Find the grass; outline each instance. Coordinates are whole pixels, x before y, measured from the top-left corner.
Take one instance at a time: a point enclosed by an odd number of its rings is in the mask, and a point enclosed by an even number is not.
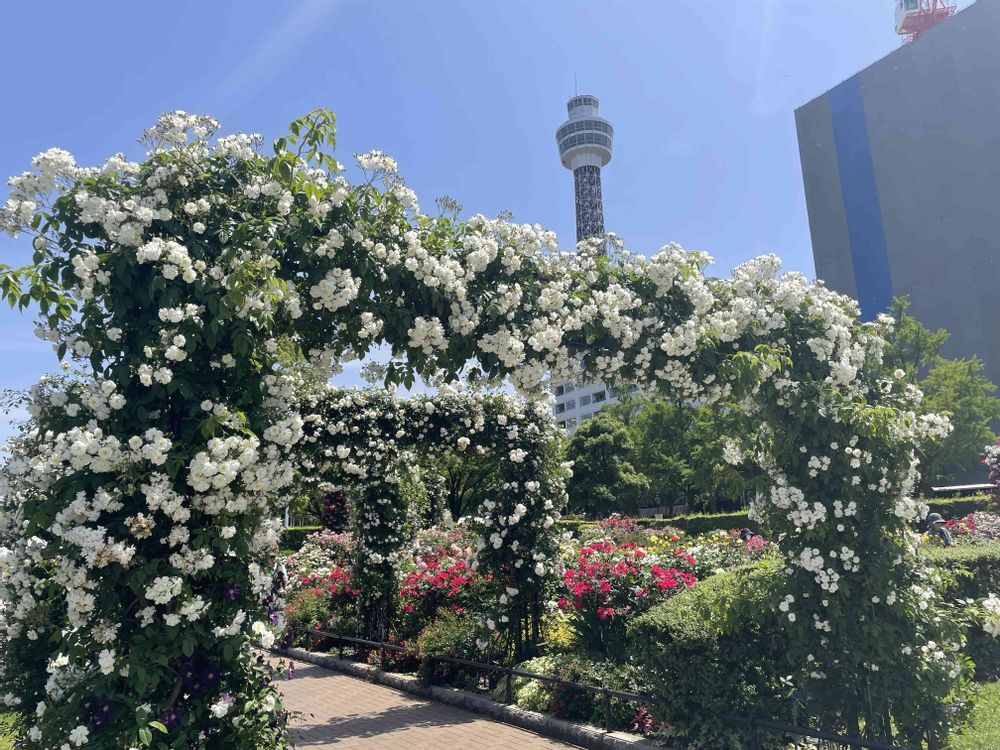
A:
[[[13,733],[13,725],[12,715],[5,713],[0,713],[0,750],[11,750],[15,737]]]
[[[1000,682],[981,684],[969,725],[960,733],[953,736],[951,742],[951,750],[986,750],[990,748],[1000,748]]]

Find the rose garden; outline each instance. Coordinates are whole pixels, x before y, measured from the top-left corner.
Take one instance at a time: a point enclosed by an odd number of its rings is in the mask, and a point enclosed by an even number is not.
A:
[[[592,241],[565,253],[543,228],[476,216],[467,221],[423,214],[390,158],[376,151],[357,157],[368,181],[350,186],[335,158],[333,114],[320,110],[294,122],[268,155],[253,135],[218,136],[212,118],[171,112],[144,134],[145,161],[115,157],[86,168],[58,148],[37,156],[30,171],[13,179],[1,221],[34,247],[34,264],[0,272],[1,291],[9,304],[38,312],[38,335],[52,342],[66,367],[25,396],[30,418],[15,439],[0,481],[0,691],[26,748],[278,748],[287,746],[287,718],[267,651],[296,646],[326,652],[335,633],[407,645],[405,656],[354,650],[383,669],[417,670],[425,681],[499,693],[500,684],[434,659],[448,656],[522,666],[525,670],[657,697],[648,706],[614,701],[615,724],[677,748],[744,748],[745,736],[722,713],[802,725],[899,746],[944,748],[975,706],[976,683],[999,670],[1000,519],[984,505],[955,528],[960,543],[946,555],[918,533],[929,509],[916,495],[922,448],[949,433],[948,418],[920,411],[921,392],[904,377],[886,377],[880,362],[893,319],[859,322],[855,303],[763,257],[739,267],[728,280],[705,275],[710,259],[670,244],[648,258]],[[569,474],[545,398],[551,382],[591,380],[638,387],[647,399],[730,405],[753,428],[726,437],[726,459],[754,488],[746,536],[721,525],[644,525],[617,515],[596,524],[562,520]],[[448,517],[437,478],[421,464],[428,455],[489,462],[497,491],[464,518]],[[598,722],[598,704],[520,677],[512,688],[518,706]],[[281,526],[285,507],[299,496],[338,499],[327,528],[296,536]],[[329,378],[379,345],[392,353],[378,374],[386,388],[334,389]],[[438,386],[434,394],[403,398],[391,390],[422,378]],[[998,480],[999,453],[986,456]],[[764,746],[786,747],[778,732]]]

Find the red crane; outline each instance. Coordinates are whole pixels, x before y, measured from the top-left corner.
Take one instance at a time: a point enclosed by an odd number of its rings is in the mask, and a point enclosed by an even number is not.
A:
[[[913,41],[929,29],[955,14],[958,0],[895,0],[896,33],[904,37],[904,44]]]

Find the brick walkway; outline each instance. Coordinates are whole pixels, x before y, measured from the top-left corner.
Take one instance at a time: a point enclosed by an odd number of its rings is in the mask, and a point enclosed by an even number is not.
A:
[[[490,720],[460,709],[422,700],[404,693],[305,663],[295,661],[294,678],[279,682],[288,709],[299,714],[292,720],[293,736],[296,746],[313,750],[467,750],[574,750],[575,746],[542,737],[529,731]]]

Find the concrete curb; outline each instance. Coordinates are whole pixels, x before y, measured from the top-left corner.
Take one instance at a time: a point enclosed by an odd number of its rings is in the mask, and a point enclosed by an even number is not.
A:
[[[485,697],[458,689],[423,685],[416,676],[384,672],[368,665],[340,659],[334,656],[316,653],[295,647],[275,653],[399,690],[422,698],[439,702],[482,715],[504,723],[520,727],[550,738],[564,741],[591,750],[664,750],[661,746],[622,732],[606,732],[594,727],[570,722],[539,713],[497,703]]]

